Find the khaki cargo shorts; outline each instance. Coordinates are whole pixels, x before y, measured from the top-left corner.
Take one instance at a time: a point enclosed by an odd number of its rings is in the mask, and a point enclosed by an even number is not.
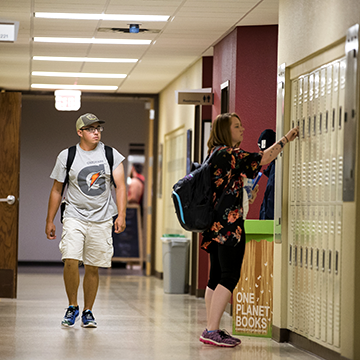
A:
[[[72,218],[64,218],[63,223],[62,239],[59,244],[59,248],[62,254],[62,260],[69,259],[74,259],[85,265],[108,268],[111,267],[111,262],[113,254],[113,244],[112,233],[113,219],[101,223],[87,222]]]

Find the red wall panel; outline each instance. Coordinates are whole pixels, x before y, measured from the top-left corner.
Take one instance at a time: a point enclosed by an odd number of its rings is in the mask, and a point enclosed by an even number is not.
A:
[[[277,40],[278,28],[276,24],[268,26],[254,26],[238,27],[218,44],[214,47],[213,80],[214,102],[212,114],[214,119],[220,112],[221,106],[220,100],[221,93],[220,86],[224,81],[230,80],[229,112],[236,112],[240,117],[245,128],[244,142],[240,145],[244,150],[255,152],[259,151],[257,141],[262,131],[268,128],[276,130],[276,94],[277,72]],[[258,219],[263,196],[266,186],[267,178],[263,177],[259,182],[260,188],[257,200],[250,207],[247,219]]]

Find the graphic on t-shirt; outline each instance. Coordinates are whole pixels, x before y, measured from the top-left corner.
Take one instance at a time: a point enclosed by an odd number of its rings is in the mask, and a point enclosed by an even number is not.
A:
[[[92,187],[102,174],[104,174],[104,171],[100,171],[102,172],[99,172],[95,174],[91,175],[90,179],[91,181],[89,187],[89,191],[91,187]]]
[[[85,168],[80,171],[78,175],[78,184],[82,192],[87,195],[92,196],[97,196],[102,194],[106,190],[105,175],[105,171],[104,164],[99,165],[93,165]]]

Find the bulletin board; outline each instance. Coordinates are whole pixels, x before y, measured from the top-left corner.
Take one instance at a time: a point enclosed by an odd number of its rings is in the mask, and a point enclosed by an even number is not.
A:
[[[126,211],[126,228],[124,232],[117,234],[114,230],[114,226],[112,232],[114,252],[113,256],[112,261],[125,262],[138,262],[141,264],[143,260],[142,231],[142,224],[141,219],[140,206],[136,204],[128,204]]]

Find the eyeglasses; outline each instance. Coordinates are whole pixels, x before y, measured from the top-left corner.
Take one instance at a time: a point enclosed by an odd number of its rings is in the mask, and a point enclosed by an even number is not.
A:
[[[99,127],[94,128],[96,127],[83,128],[80,130],[86,130],[91,133],[94,133],[96,131],[101,132],[105,129],[101,126],[97,126]]]

